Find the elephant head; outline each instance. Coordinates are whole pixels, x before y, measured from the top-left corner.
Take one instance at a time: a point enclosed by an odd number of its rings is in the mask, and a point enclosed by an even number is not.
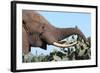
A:
[[[50,22],[49,22],[41,15],[37,12],[36,11],[28,10],[23,10],[22,13],[22,22],[23,34],[22,32],[23,36],[23,52],[26,53],[29,51],[31,46],[35,47],[39,47],[45,49],[47,48],[47,44],[50,45],[54,45],[60,47],[68,47],[73,45],[77,43],[75,42],[71,44],[62,44],[58,42],[65,38],[71,35],[76,34],[80,36],[85,40],[86,40],[86,39],[83,33],[77,28],[58,28],[50,24]]]

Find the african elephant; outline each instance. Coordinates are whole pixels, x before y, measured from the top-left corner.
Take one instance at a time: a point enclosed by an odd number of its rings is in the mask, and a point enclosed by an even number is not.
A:
[[[22,41],[23,45],[22,44],[23,48],[22,51],[24,55],[29,53],[29,52],[31,49],[31,47],[39,47],[46,50],[47,48],[47,44],[49,45],[53,45],[59,47],[68,47],[75,44],[77,43],[75,42],[71,44],[67,44],[67,45],[59,43],[59,41],[60,41],[65,38],[71,35],[76,34],[80,36],[85,40],[86,40],[86,38],[82,32],[77,28],[58,28],[50,24],[50,22],[49,22],[41,15],[37,12],[32,10],[23,10],[22,13],[22,39],[23,37]]]

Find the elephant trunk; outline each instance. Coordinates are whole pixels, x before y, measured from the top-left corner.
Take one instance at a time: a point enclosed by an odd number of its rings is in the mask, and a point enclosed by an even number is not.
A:
[[[58,28],[58,33],[55,34],[57,34],[56,37],[58,38],[55,38],[59,41],[63,40],[64,38],[69,37],[69,36],[74,34],[78,35],[84,39],[84,41],[86,41],[86,37],[85,36],[79,29],[75,28]],[[58,46],[56,47],[66,48],[74,45],[78,43],[76,42],[78,41],[74,42],[70,44],[67,44],[63,43],[65,44],[61,44],[58,42],[53,42],[53,45]]]
[[[83,38],[84,40],[85,41],[86,41],[86,37],[85,36],[81,31],[80,29],[76,28],[58,28],[59,33],[60,32],[57,36],[58,36],[58,41],[59,41],[67,37],[69,37],[69,36],[74,34],[79,36]]]

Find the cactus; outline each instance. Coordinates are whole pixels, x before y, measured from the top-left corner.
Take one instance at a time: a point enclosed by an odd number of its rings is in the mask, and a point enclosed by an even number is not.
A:
[[[91,46],[90,42],[92,41],[87,42],[89,41],[85,42],[84,41],[82,38],[75,36],[77,35],[73,35],[69,38],[67,38],[63,40],[65,43],[70,43],[74,41],[75,41],[79,42],[75,45],[67,48],[62,48],[56,47],[61,50],[58,51],[55,47],[54,50],[48,55],[44,55],[43,53],[40,55],[31,55],[32,58],[29,59],[31,59],[30,62],[42,62],[57,61],[62,61],[77,60],[81,60],[90,59],[91,57],[91,48],[90,50]],[[37,50],[36,53],[38,52]]]

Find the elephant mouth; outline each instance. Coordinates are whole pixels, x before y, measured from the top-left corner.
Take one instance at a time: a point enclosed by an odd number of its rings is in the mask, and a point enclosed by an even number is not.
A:
[[[41,33],[41,38],[43,42],[48,43],[49,45],[53,45],[57,47],[60,47],[60,48],[68,48],[68,47],[74,46],[75,44],[77,44],[77,41],[75,41],[71,43],[66,43],[66,41],[59,41],[57,39],[54,38],[54,36],[50,36],[49,41],[48,38],[49,36],[47,36],[45,37],[45,34],[48,34],[46,32],[43,32]],[[45,37],[45,38],[44,37]]]
[[[67,48],[75,45],[76,43],[77,45],[77,41],[76,41],[72,43],[66,43],[66,41],[61,41],[58,43],[59,42],[54,42],[53,45],[61,48]]]

